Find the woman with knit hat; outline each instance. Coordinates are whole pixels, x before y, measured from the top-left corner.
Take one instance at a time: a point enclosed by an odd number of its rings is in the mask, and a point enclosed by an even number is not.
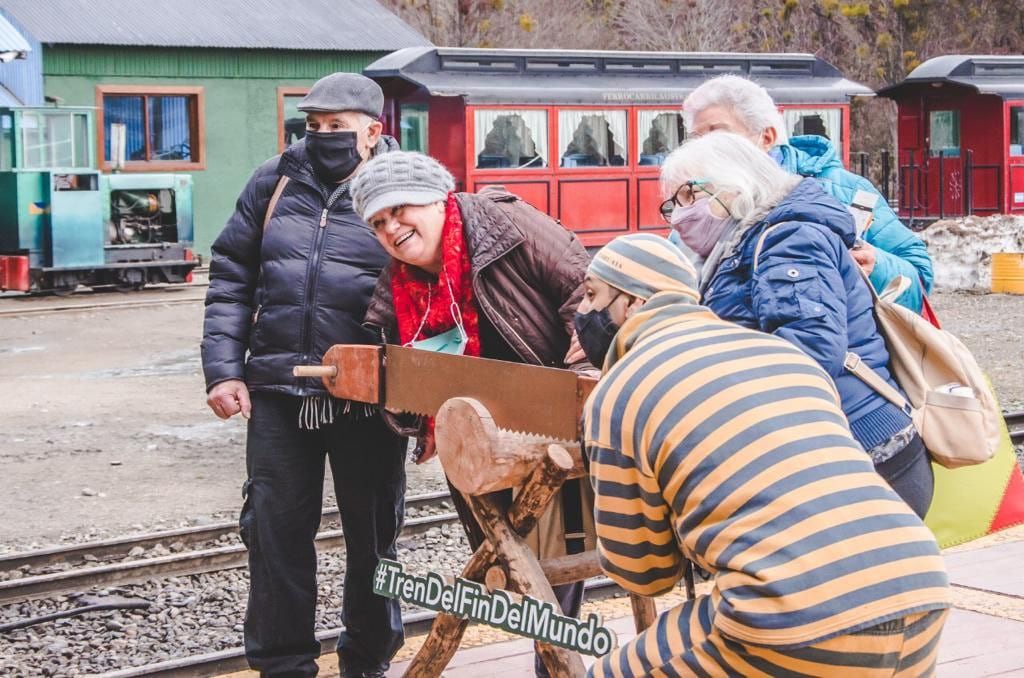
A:
[[[438,161],[420,153],[397,152],[379,156],[368,162],[351,186],[355,209],[373,229],[392,261],[380,277],[364,323],[379,332],[386,342],[427,349],[551,367],[564,367],[573,331],[574,312],[581,299],[588,255],[574,235],[548,216],[502,189],[488,189],[479,194],[455,193],[453,177]],[[527,541],[542,560],[593,548],[592,511],[592,494],[584,482],[568,481]],[[577,616],[582,601],[583,583],[554,587],[564,613]],[[452,495],[474,549],[482,542],[482,533],[457,491]],[[417,462],[422,462],[434,455],[429,421],[420,435]],[[539,657],[535,665],[538,676],[548,675]],[[592,369],[586,362],[573,368]]]
[[[711,590],[664,612],[650,628],[594,663],[592,676],[693,675],[830,675],[932,676],[940,635],[950,604],[948,581],[933,535],[878,475],[849,431],[834,383],[816,362],[785,339],[719,319],[711,310],[698,304],[694,269],[677,248],[662,238],[639,234],[616,238],[597,254],[588,271],[579,316],[580,340],[591,361],[603,365],[603,376],[584,408],[584,439],[593,484],[599,558],[606,574],[630,592],[651,597],[675,587],[687,559],[712,574]]]

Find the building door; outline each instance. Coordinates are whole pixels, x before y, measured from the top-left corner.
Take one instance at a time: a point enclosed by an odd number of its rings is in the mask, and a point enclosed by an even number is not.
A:
[[[1010,212],[1024,212],[1024,102],[1018,101],[1009,103],[1009,132],[1008,165],[1009,178],[1008,205]]]

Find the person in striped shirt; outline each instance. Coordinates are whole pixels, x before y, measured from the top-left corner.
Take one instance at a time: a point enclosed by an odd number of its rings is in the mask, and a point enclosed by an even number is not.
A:
[[[654,235],[639,234],[620,237],[601,250],[590,265],[576,324],[582,346],[593,364],[603,366],[603,376],[584,409],[584,435],[596,497],[595,520],[600,560],[607,575],[631,592],[651,596],[666,592],[680,580],[686,558],[713,575],[712,590],[661,614],[652,628],[595,662],[593,676],[764,675],[838,675],[919,676],[933,674],[939,637],[950,603],[948,579],[933,535],[873,469],[871,461],[852,438],[833,382],[817,363],[788,341],[722,320],[698,302],[694,269],[676,247]]]

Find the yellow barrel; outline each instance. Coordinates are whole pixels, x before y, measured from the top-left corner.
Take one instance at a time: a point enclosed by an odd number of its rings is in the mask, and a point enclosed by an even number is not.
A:
[[[992,280],[991,287],[993,292],[998,293],[1020,294],[1024,295],[1024,253],[993,253],[992,258]]]

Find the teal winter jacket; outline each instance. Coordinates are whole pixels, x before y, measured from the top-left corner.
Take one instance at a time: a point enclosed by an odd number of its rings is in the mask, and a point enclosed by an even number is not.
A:
[[[933,278],[932,261],[922,240],[902,223],[881,195],[874,209],[872,224],[863,239],[876,250],[876,262],[869,279],[879,292],[898,275],[904,275],[914,283],[897,301],[916,312],[921,312],[922,296],[931,289]],[[792,136],[788,143],[772,148],[771,155],[789,172],[816,179],[825,190],[845,206],[849,206],[858,190],[879,193],[869,180],[845,169],[835,147],[827,138],[814,135]]]

